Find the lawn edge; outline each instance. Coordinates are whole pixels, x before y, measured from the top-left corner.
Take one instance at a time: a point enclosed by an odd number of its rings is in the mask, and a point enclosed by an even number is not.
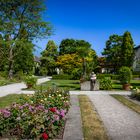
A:
[[[103,122],[102,121],[97,111],[96,110],[96,109],[92,103],[87,95],[78,95],[80,108],[81,112],[82,126],[84,138],[86,140],[91,140],[91,139],[97,140],[101,139],[99,140],[109,140],[109,137],[106,129]],[[89,117],[90,119],[90,124],[86,124],[88,123],[84,120]],[[89,130],[87,130],[87,126],[89,126]],[[87,105],[90,107],[86,108],[86,106]],[[81,101],[84,100],[85,100],[85,102]],[[86,114],[83,112],[86,111]],[[99,131],[99,134],[96,133]],[[97,123],[96,124],[96,125],[93,124]],[[86,128],[86,132],[85,130]],[[87,136],[91,136],[89,137]],[[90,133],[87,133],[88,132]],[[92,138],[91,137],[92,136]]]
[[[118,95],[112,94],[113,95],[109,95],[111,96],[124,105],[133,111],[134,111],[139,114],[140,114],[140,105],[128,99],[122,95]]]

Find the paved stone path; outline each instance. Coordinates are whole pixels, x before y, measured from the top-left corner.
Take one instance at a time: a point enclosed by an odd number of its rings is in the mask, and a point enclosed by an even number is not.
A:
[[[28,94],[32,93],[31,94],[35,92],[33,91],[22,91],[22,89],[26,88],[26,85],[22,82],[23,83],[18,83],[2,86],[0,86],[0,97],[5,96],[9,94],[13,94],[14,93],[19,94],[23,93]],[[50,80],[52,78],[50,77],[46,77],[38,79],[37,84],[40,84]]]
[[[66,124],[64,133],[63,140],[84,140],[82,130],[81,118],[81,114],[79,104],[78,96],[76,95],[71,95],[71,105],[72,105],[69,111]]]
[[[140,115],[131,110],[122,104],[112,97],[108,95],[97,94],[91,95],[93,94],[88,94],[89,97],[95,106],[107,130],[109,135],[112,140],[140,140]]]

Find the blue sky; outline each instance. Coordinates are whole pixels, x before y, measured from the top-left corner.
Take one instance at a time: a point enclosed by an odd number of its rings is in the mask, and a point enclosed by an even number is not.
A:
[[[44,20],[49,21],[51,22],[54,28],[54,36],[53,34],[50,38],[40,41],[38,41],[37,45],[41,47],[36,54],[38,54],[41,50],[45,48],[48,41],[49,40],[54,40],[58,46],[62,40],[66,38],[83,39],[90,42],[92,44],[92,48],[96,51],[99,56],[101,56],[101,51],[102,53],[104,46],[105,48],[105,43],[109,36],[113,34],[117,34],[121,35],[126,31],[130,31],[132,35],[134,41],[136,45],[140,45],[140,14],[139,16],[140,11],[139,8],[140,4],[140,0],[46,0],[47,10],[46,14],[43,16]]]

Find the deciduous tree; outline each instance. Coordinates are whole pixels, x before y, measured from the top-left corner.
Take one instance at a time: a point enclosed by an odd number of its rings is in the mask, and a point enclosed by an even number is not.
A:
[[[3,37],[7,35],[8,36],[8,40],[2,40],[5,42],[6,46],[9,46],[9,70],[9,76],[11,79],[13,75],[14,61],[14,51],[13,53],[14,48],[18,42],[23,41],[21,40],[25,38],[28,40],[26,41],[31,41],[35,39],[36,38],[42,38],[47,36],[51,34],[51,27],[49,23],[42,20],[42,12],[46,10],[46,8],[43,0],[19,0],[21,1],[15,0],[1,0],[0,3],[0,33]],[[26,31],[26,34],[23,34],[24,31]]]

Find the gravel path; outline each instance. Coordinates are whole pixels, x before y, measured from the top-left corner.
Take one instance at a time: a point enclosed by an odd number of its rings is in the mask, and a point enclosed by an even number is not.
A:
[[[112,140],[140,140],[140,115],[131,110],[122,104],[112,97],[108,95],[96,94],[88,94],[89,97],[95,106],[95,107],[101,118],[104,124],[107,129],[109,135]],[[98,92],[100,92],[99,90]]]
[[[18,83],[2,86],[0,86],[0,97],[5,96],[9,94],[14,94],[12,93],[17,94],[26,93],[24,94],[34,93],[34,91],[22,91],[22,89],[26,88],[26,85],[22,82],[23,83]],[[37,84],[40,84],[50,80],[52,78],[50,77],[46,77],[38,79]]]
[[[64,133],[63,140],[84,140],[82,130],[81,115],[79,104],[78,96],[76,95],[71,95],[71,107],[69,111],[66,124]]]
[[[70,94],[75,95],[81,94],[92,95],[96,95],[94,94],[100,95],[98,94],[105,95],[113,94],[122,95],[129,95],[132,93],[129,91],[105,91],[101,90],[99,91],[70,91]]]

